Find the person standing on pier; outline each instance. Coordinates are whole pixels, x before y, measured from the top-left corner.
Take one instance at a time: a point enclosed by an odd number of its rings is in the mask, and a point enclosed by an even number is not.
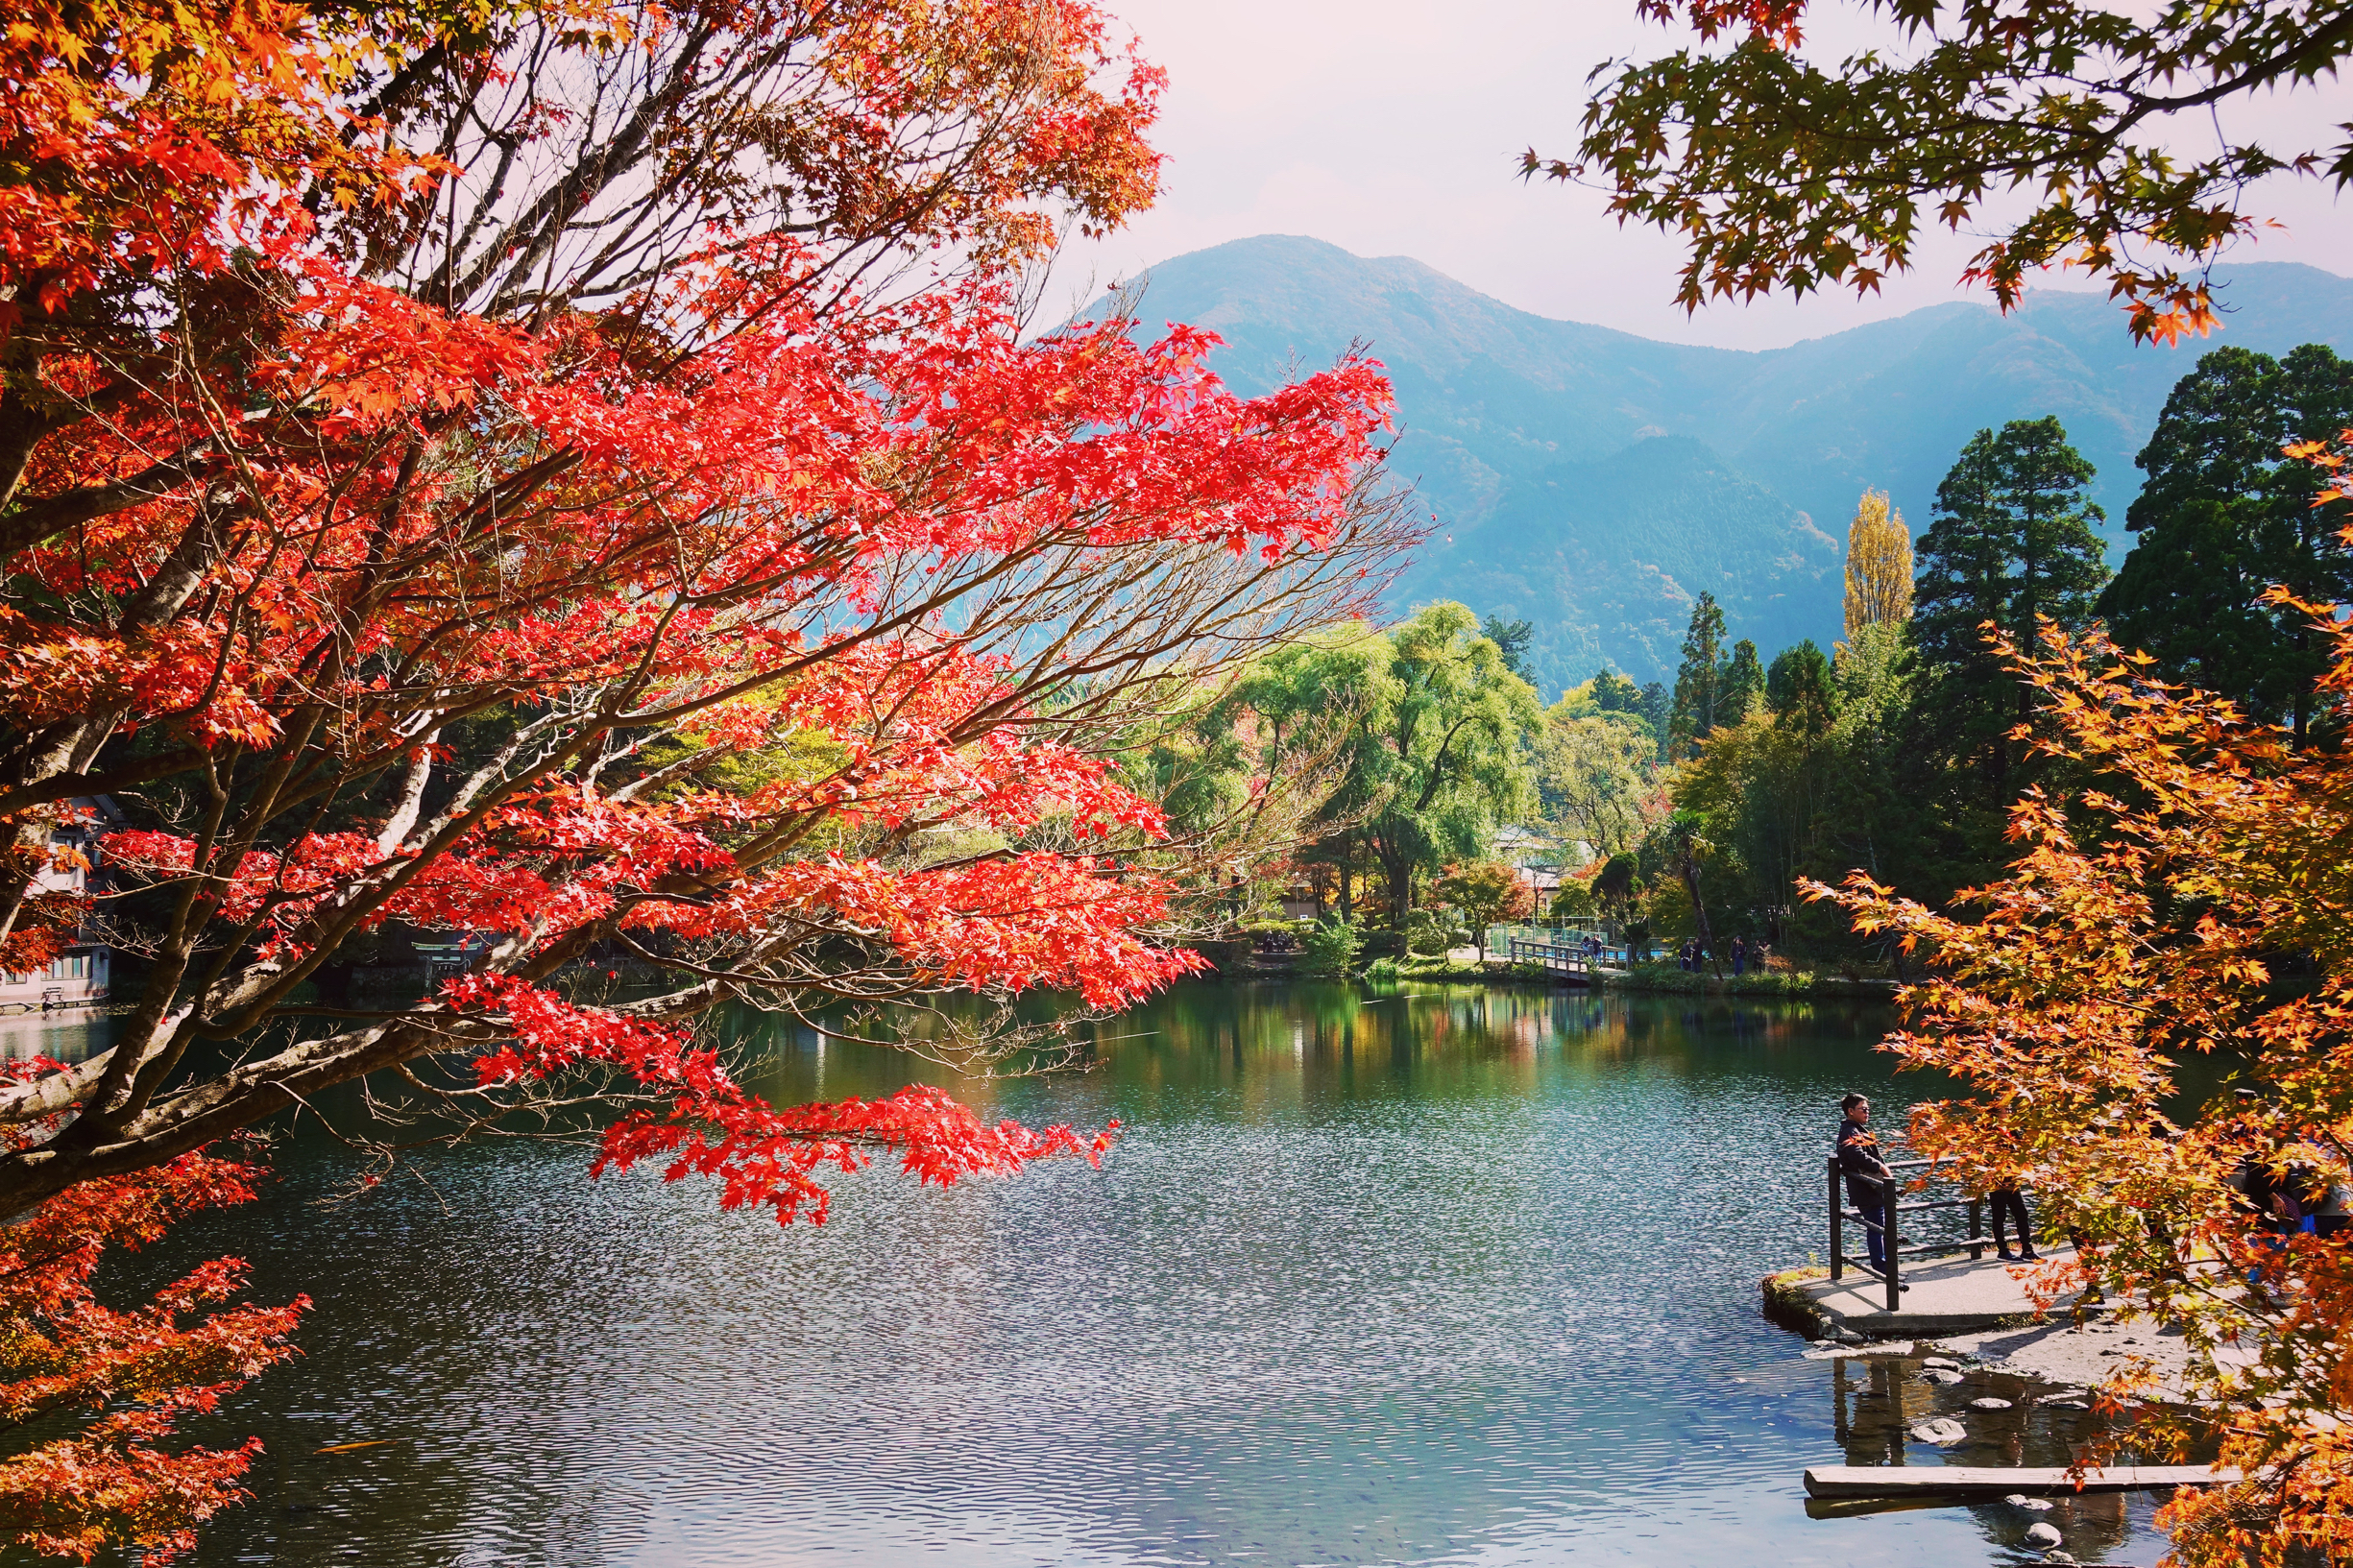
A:
[[[1850,1199],[1865,1222],[1870,1265],[1883,1279],[1888,1269],[1884,1209],[1880,1183],[1892,1177],[1892,1172],[1879,1153],[1878,1139],[1869,1131],[1870,1104],[1866,1097],[1851,1092],[1840,1101],[1843,1115],[1833,1146]],[[1909,1291],[1909,1285],[1899,1285],[1899,1290]]]
[[[2018,1261],[2032,1262],[2041,1261],[2034,1248],[2031,1222],[2023,1194],[2015,1183],[1990,1191],[1988,1194],[1991,1204],[1992,1227],[1999,1260],[2009,1261],[2014,1257],[2005,1238],[2005,1218],[2013,1221],[2019,1238]]]

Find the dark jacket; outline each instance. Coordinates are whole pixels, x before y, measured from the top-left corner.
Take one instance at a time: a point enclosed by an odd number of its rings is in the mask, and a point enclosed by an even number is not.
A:
[[[1834,1144],[1840,1170],[1848,1179],[1850,1198],[1867,1197],[1875,1203],[1879,1195],[1875,1188],[1856,1190],[1856,1176],[1884,1176],[1888,1171],[1880,1154],[1877,1140],[1866,1126],[1847,1118],[1839,1125]]]

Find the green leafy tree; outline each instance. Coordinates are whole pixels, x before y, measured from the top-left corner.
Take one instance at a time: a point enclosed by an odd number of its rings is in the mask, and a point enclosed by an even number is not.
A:
[[[1662,682],[1653,681],[1641,688],[1639,714],[1650,726],[1658,745],[1658,760],[1664,762],[1671,753],[1671,720],[1672,703],[1669,691]]]
[[[1580,712],[1566,698],[1548,712],[1535,758],[1537,786],[1544,816],[1560,837],[1582,841],[1606,856],[1627,847],[1639,835],[1643,825],[1642,808],[1656,762],[1656,745],[1646,723],[1630,713],[1588,708]]]
[[[1320,978],[1343,978],[1354,973],[1363,947],[1363,934],[1360,927],[1345,921],[1325,920],[1309,929],[1301,938],[1302,954],[1299,966],[1304,973]]]
[[[1708,737],[1719,722],[1726,670],[1723,650],[1726,628],[1725,615],[1711,593],[1704,591],[1695,599],[1685,639],[1674,691],[1669,732],[1674,749],[1680,752]]]
[[[1838,697],[1831,662],[1809,639],[1777,655],[1766,676],[1766,701],[1775,724],[1816,741],[1827,735],[1837,714]]]
[[[1564,882],[1556,892],[1548,907],[1548,913],[1557,920],[1581,920],[1589,918],[1597,912],[1598,902],[1592,888],[1586,882],[1569,880]]]
[[[1938,794],[1939,784],[1911,739],[1919,663],[1908,644],[1907,622],[1890,621],[1863,627],[1838,648],[1831,668],[1836,705],[1829,740],[1832,766],[1811,859],[1827,876],[1860,869],[1883,883],[1902,879],[1905,885],[1954,887],[1950,868],[1960,862],[1965,843],[1952,821],[1922,806]],[[1822,918],[1820,910],[1801,906],[1797,919],[1807,937],[1821,947],[1852,950],[1852,933],[1841,921]]]
[[[1977,0],[1860,0],[1856,10],[1893,25],[1902,44],[1819,63],[1802,50],[1807,0],[1636,0],[1645,16],[1696,29],[1702,46],[1597,68],[1574,156],[1524,155],[1528,175],[1601,185],[1615,215],[1673,234],[1686,249],[1676,298],[1688,310],[1715,298],[1806,293],[1830,284],[1874,293],[1887,275],[1908,270],[1924,224],[1992,231],[1962,276],[1992,288],[2004,310],[2015,304],[2031,271],[2064,264],[2104,280],[2128,306],[2133,333],[2165,341],[2215,325],[2201,264],[2262,220],[2245,203],[2264,176],[2285,172],[2353,180],[2353,146],[2212,137],[2195,153],[2171,118],[2334,81],[2353,43],[2342,4],[2249,0],[2161,0],[2143,8],[2048,0],[2017,7]]]
[[[1662,825],[1659,837],[1668,869],[1680,881],[1688,899],[1696,934],[1706,954],[1720,969],[1720,959],[1702,886],[1702,867],[1716,855],[1717,845],[1707,836],[1705,819],[1692,810],[1679,809]]]
[[[1604,908],[1621,914],[1630,908],[1639,890],[1639,861],[1633,853],[1613,854],[1595,875],[1591,883],[1593,895]]]
[[[1643,692],[1631,679],[1604,668],[1598,670],[1588,685],[1589,695],[1595,706],[1604,712],[1621,713],[1638,717],[1643,716]]]
[[[1500,861],[1486,859],[1447,867],[1432,886],[1433,898],[1461,913],[1469,930],[1482,964],[1486,958],[1486,933],[1489,926],[1502,919],[1523,917],[1534,910],[1534,892],[1516,867]]]
[[[1261,777],[1277,777],[1288,768],[1316,770],[1320,796],[1300,832],[1309,841],[1293,858],[1308,865],[1329,866],[1337,876],[1341,918],[1352,920],[1371,857],[1362,822],[1388,797],[1392,770],[1385,738],[1401,693],[1395,674],[1395,649],[1388,637],[1360,622],[1286,645],[1253,663],[1234,688],[1228,708],[1251,738],[1244,749]]]
[[[1534,749],[1544,719],[1532,687],[1506,668],[1500,648],[1479,633],[1477,618],[1462,605],[1442,601],[1383,633],[1360,624],[1277,650],[1253,665],[1235,688],[1231,703],[1248,720],[1251,738],[1244,749],[1262,770],[1272,770],[1287,757],[1311,760],[1323,770],[1322,799],[1307,828],[1310,844],[1294,858],[1337,872],[1342,915],[1351,919],[1376,893],[1395,925],[1412,909],[1416,887],[1447,863],[1477,857],[1498,828],[1535,810]]]
[[[2099,602],[2119,643],[2151,652],[2164,675],[2231,698],[2253,716],[2290,726],[2305,740],[2316,703],[2314,685],[2328,663],[2328,646],[2308,614],[2267,597],[2274,584],[2310,603],[2353,601],[2353,557],[2339,535],[2349,511],[2341,501],[2315,506],[2313,467],[2282,456],[2286,444],[2329,439],[2353,423],[2353,364],[2316,343],[2295,349],[2282,361],[2235,346],[2210,351],[2174,386],[2149,442],[2136,459],[2147,480],[2125,516],[2138,541]]]
[[[2091,623],[2107,575],[2097,526],[2104,515],[2086,494],[2096,470],[2069,445],[2059,421],[2047,417],[1977,432],[1938,489],[1934,519],[1917,545],[1921,568],[1910,637],[1928,675],[1920,691],[1918,733],[1928,756],[1976,777],[1978,802],[1998,811],[2014,797],[2026,744],[2009,734],[2032,714],[2033,693],[1987,644],[1988,627],[2022,645],[2032,645],[2039,615],[2074,632]]]

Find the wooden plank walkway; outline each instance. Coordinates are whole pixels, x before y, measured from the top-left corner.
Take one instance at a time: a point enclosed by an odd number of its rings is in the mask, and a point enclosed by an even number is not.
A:
[[[2123,1466],[2087,1473],[2079,1483],[2063,1468],[2002,1468],[1924,1465],[1916,1466],[1822,1466],[1806,1469],[1803,1480],[1808,1495],[1821,1498],[1934,1496],[2000,1497],[2017,1493],[2072,1495],[2076,1492],[2116,1492],[2176,1486],[2232,1484],[2244,1479],[2239,1470],[2217,1470],[2202,1466]]]

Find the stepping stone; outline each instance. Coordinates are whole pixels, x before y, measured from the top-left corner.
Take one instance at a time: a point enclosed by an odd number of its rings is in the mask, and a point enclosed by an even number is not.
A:
[[[1921,1377],[1928,1382],[1943,1385],[1955,1385],[1964,1381],[1959,1372],[1942,1368],[1929,1368],[1922,1372]]]
[[[1950,1446],[1964,1440],[1967,1435],[1966,1429],[1957,1421],[1951,1418],[1936,1418],[1912,1427],[1908,1434],[1913,1439],[1941,1447]]]
[[[2028,1546],[2047,1550],[2060,1545],[2064,1538],[2061,1532],[2052,1525],[2038,1522],[2027,1529],[2024,1539]]]
[[[1970,1401],[1972,1409],[1983,1411],[2001,1411],[2012,1409],[2012,1402],[1995,1397],[1983,1397]]]

